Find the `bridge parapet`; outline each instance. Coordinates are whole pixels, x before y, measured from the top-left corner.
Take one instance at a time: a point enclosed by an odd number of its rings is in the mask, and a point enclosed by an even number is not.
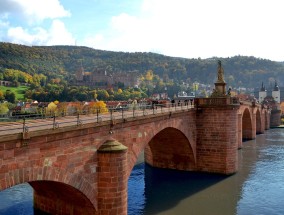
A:
[[[240,104],[243,105],[255,107],[261,108],[262,106],[262,105],[254,101],[240,101]]]
[[[211,97],[213,98],[197,98],[195,101],[195,103],[197,107],[202,106],[216,106],[233,105],[239,105],[240,103],[239,99],[236,97],[215,97],[217,98]]]

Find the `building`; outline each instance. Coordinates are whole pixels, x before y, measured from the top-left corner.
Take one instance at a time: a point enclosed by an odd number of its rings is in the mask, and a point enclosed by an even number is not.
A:
[[[76,81],[76,85],[81,85],[101,88],[116,87],[118,88],[131,87],[139,86],[139,75],[138,71],[121,72],[109,72],[105,69],[99,68],[95,68],[93,72],[85,72],[82,66],[76,73],[75,75]]]
[[[278,85],[276,81],[275,82],[274,86],[271,90],[267,90],[262,82],[262,85],[258,93],[258,99],[259,103],[262,103],[265,99],[267,97],[271,97],[278,103],[282,103],[280,102],[284,100],[283,95],[284,95],[284,91],[282,94],[282,98],[281,95],[281,89]],[[283,92],[283,89],[282,90]]]
[[[259,92],[259,100],[258,98],[259,103],[261,103],[265,100],[264,99],[267,95],[267,90],[266,90],[264,85],[262,81],[262,85]]]

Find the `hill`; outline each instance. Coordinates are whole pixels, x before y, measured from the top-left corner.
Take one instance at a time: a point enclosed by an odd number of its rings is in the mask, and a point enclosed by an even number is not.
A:
[[[280,86],[284,86],[284,66],[283,62],[275,62],[270,60],[257,58],[250,56],[236,56],[228,58],[190,59],[171,57],[158,54],[137,52],[138,53],[117,52],[98,50],[86,47],[70,46],[27,46],[0,42],[0,72],[7,68],[21,71],[30,75],[41,74],[47,76],[47,81],[55,78],[59,78],[69,82],[73,79],[76,72],[82,64],[85,71],[93,71],[94,67],[111,69],[113,72],[122,71],[129,71],[136,70],[143,74],[148,70],[152,70],[162,78],[167,76],[179,83],[186,80],[192,82],[196,81],[207,84],[213,84],[216,78],[217,60],[221,60],[225,71],[225,79],[228,84],[237,87],[248,87],[250,88],[259,87],[263,81],[266,85],[271,84],[276,80]]]

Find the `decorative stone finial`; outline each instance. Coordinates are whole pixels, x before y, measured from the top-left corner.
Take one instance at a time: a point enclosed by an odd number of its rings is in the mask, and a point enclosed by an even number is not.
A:
[[[218,74],[217,78],[218,76],[217,83],[225,83],[224,78],[224,70],[221,63],[221,60],[218,60],[218,65],[217,76]]]
[[[122,144],[116,140],[111,138],[107,140],[100,146],[101,147],[97,150],[100,152],[118,152],[127,150],[127,147]]]

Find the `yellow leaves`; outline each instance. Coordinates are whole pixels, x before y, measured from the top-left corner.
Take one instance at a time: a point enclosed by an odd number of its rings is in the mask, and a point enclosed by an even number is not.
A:
[[[121,94],[123,92],[122,89],[119,88],[117,91],[118,94]]]
[[[192,85],[192,89],[195,91],[197,91],[199,88],[199,83],[194,82]]]
[[[57,105],[53,102],[52,102],[48,104],[47,111],[50,112],[55,112],[56,108],[57,110]]]
[[[4,100],[4,94],[0,89],[0,100]]]
[[[145,79],[148,81],[152,81],[154,76],[153,71],[152,70],[148,70],[145,75]]]
[[[0,103],[0,115],[7,114],[9,110],[7,104],[8,103]]]
[[[94,102],[94,108],[96,108],[100,110],[100,113],[104,113],[108,112],[108,110],[105,102],[103,101],[96,101],[98,102]]]

